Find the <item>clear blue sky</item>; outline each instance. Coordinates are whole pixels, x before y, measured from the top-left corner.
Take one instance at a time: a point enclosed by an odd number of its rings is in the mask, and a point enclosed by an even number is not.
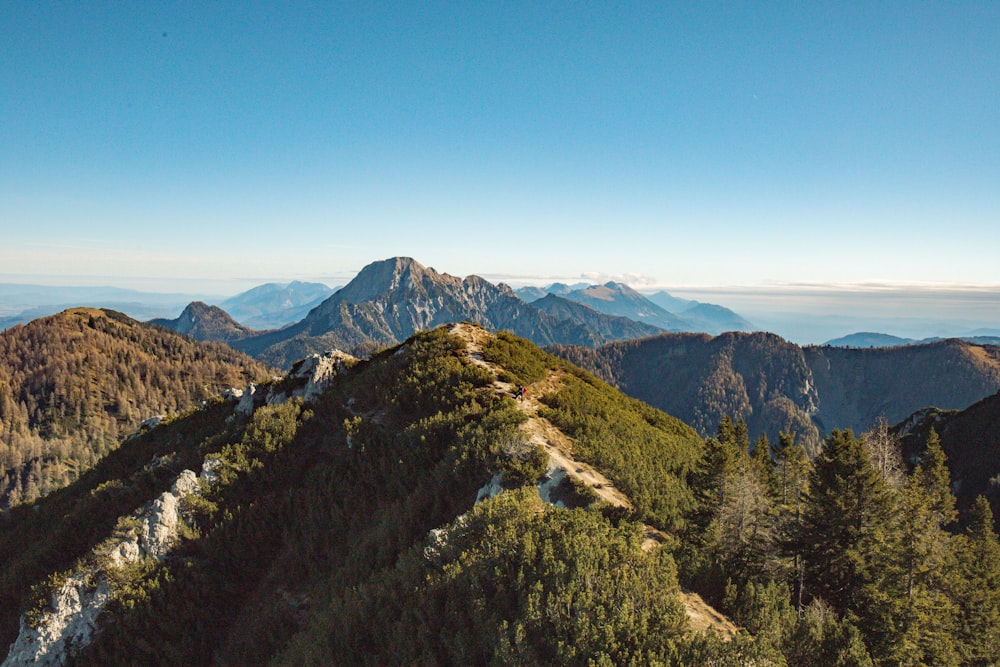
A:
[[[0,280],[238,291],[261,281],[301,278],[340,284],[370,261],[403,254],[451,274],[527,280],[627,277],[636,285],[793,289],[794,284],[1000,285],[1000,6],[999,2],[523,3],[494,2],[350,3],[172,3],[32,2],[10,0],[0,10]]]

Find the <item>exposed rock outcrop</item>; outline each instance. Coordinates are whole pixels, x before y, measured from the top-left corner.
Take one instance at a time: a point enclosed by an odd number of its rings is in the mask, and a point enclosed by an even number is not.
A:
[[[97,619],[113,595],[107,576],[111,568],[120,568],[147,558],[161,560],[168,555],[176,543],[181,523],[181,502],[184,497],[200,492],[199,477],[192,470],[184,470],[178,476],[170,489],[131,515],[133,524],[124,539],[106,541],[52,592],[45,609],[35,618],[22,614],[19,634],[1,667],[36,665],[63,665],[74,654],[89,644],[98,630]],[[211,483],[216,477],[217,459],[208,459],[203,464],[200,477]]]
[[[307,401],[312,400],[320,395],[341,372],[358,360],[353,356],[335,349],[323,355],[315,354],[310,355],[296,364],[283,379],[267,385],[250,384],[247,388],[237,394],[235,389],[230,394],[230,400],[238,400],[235,413],[250,416],[258,406],[281,404],[295,397],[300,397]]]

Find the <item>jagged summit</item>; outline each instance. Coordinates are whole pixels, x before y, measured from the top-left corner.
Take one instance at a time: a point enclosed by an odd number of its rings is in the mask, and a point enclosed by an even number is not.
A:
[[[607,317],[595,312],[596,325],[552,315],[524,302],[505,284],[496,285],[476,275],[461,278],[438,272],[408,257],[396,257],[369,264],[347,285],[317,306],[300,322],[275,332],[267,332],[236,343],[237,347],[283,368],[306,354],[335,347],[365,356],[375,349],[400,342],[416,332],[455,322],[468,321],[478,323],[492,330],[509,330],[538,344],[564,343],[592,346],[615,339],[616,326],[604,321]]]
[[[338,300],[357,304],[374,299],[387,292],[403,289],[413,289],[420,285],[426,289],[428,282],[447,284],[462,280],[446,274],[439,274],[432,269],[428,269],[412,258],[408,257],[396,257],[370,263],[362,269],[351,282],[338,292],[336,296]]]

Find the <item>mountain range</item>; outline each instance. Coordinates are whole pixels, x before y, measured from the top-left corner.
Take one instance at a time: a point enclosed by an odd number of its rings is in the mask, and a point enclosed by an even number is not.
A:
[[[887,334],[871,332],[858,332],[827,341],[824,345],[834,347],[854,347],[859,348],[894,347],[917,344],[924,344],[944,340],[939,337],[935,337],[920,339],[904,338]],[[957,337],[967,342],[983,345],[1000,345],[1000,335],[973,335]]]
[[[337,290],[324,284],[299,281],[293,281],[289,283],[269,283],[258,286],[218,303],[232,318],[248,328],[260,330],[279,328],[302,319],[315,307]]]
[[[896,483],[882,477],[861,441],[846,431],[833,433],[813,461],[787,441],[771,458],[747,453],[746,431],[726,420],[715,438],[703,440],[693,428],[510,333],[461,322],[422,331],[363,360],[338,352],[299,360],[287,374],[206,399],[196,408],[140,430],[63,489],[0,514],[0,646],[8,647],[3,667],[40,664],[264,664],[785,665],[991,664],[1000,645],[1000,546],[988,505],[975,500],[960,532],[943,529],[953,516],[950,475],[932,438],[916,443],[918,465]],[[660,343],[661,361],[701,356],[724,385],[743,382],[749,398],[802,390],[798,407],[805,411],[823,392],[809,387],[808,353],[769,334],[666,334],[614,347]],[[109,330],[124,340],[147,333],[164,346],[199,357],[211,349],[157,327],[123,322]],[[939,368],[915,351],[931,375],[949,368],[992,363],[991,353],[949,341],[936,353],[952,361]],[[109,324],[122,318],[103,312],[72,312],[70,333]],[[397,265],[377,267],[413,289],[436,276]],[[986,438],[994,439],[996,405],[966,410]],[[849,358],[859,374],[893,370],[882,355]],[[925,413],[956,443],[967,433]],[[353,298],[373,304],[381,294],[358,290]],[[615,368],[604,348],[585,351]],[[826,361],[833,370],[845,365],[837,356]]]
[[[661,291],[647,297],[623,283],[610,281],[602,285],[579,284],[570,286],[560,283],[554,283],[544,288],[526,287],[516,290],[519,296],[531,303],[551,294],[586,305],[605,314],[624,317],[671,332],[702,332],[716,334],[726,331],[751,331],[757,329],[754,325],[731,310],[722,306],[680,299]]]
[[[657,306],[624,284],[612,282],[602,286],[570,286],[554,284],[543,297],[528,303],[505,284],[495,285],[475,275],[462,279],[427,268],[410,258],[399,257],[369,264],[346,286],[309,302],[305,284],[263,287],[243,294],[231,305],[244,310],[256,308],[263,313],[294,286],[300,293],[298,310],[310,309],[301,320],[263,331],[250,329],[240,317],[200,302],[191,303],[177,319],[155,319],[155,323],[201,339],[226,342],[269,363],[285,368],[306,354],[339,348],[364,356],[379,348],[399,342],[415,332],[446,322],[468,320],[495,330],[507,329],[539,344],[573,344],[593,347],[607,342],[654,335],[670,328],[715,330],[726,324],[739,328],[752,326],[733,312],[719,306],[691,303],[689,319],[682,319]],[[259,315],[253,322],[283,322],[295,309],[274,320]],[[324,286],[313,286],[322,295]]]
[[[278,330],[262,332],[233,342],[235,347],[274,365],[285,368],[307,354],[340,348],[363,357],[379,348],[398,343],[416,332],[445,323],[464,320],[477,323],[494,330],[506,329],[540,344],[562,343],[592,346],[629,336],[654,334],[658,329],[566,303],[548,302],[539,307],[526,303],[504,284],[495,285],[477,276],[459,278],[425,267],[411,258],[398,257],[369,264],[349,283],[316,306],[300,321]]]
[[[781,432],[794,433],[812,453],[832,430],[849,428],[859,433],[873,427],[881,416],[895,424],[926,405],[959,410],[1000,389],[1000,348],[951,339],[920,345],[880,349],[855,349],[815,346],[801,347],[770,333],[733,333],[713,337],[702,334],[665,334],[649,338],[611,343],[592,349],[552,346],[551,351],[594,373],[629,394],[684,420],[705,436],[713,434],[724,416],[745,420],[753,437],[764,433],[774,443]]]
[[[248,328],[259,329],[279,328],[302,319],[309,310],[336,290],[323,284],[293,281],[289,283],[267,283],[228,298],[197,294],[151,292],[111,287],[63,287],[22,284],[0,284],[0,330],[75,307],[89,307],[106,308],[122,312],[137,320],[169,319],[192,302],[200,302],[222,307],[237,321]]]

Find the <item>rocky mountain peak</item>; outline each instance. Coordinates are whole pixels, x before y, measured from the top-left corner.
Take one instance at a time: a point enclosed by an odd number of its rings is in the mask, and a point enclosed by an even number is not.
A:
[[[396,257],[374,262],[364,267],[353,280],[335,295],[337,302],[358,303],[374,300],[387,293],[396,292],[401,289],[405,290],[428,281],[435,282],[443,276],[432,269],[428,269],[412,258],[406,257]]]

